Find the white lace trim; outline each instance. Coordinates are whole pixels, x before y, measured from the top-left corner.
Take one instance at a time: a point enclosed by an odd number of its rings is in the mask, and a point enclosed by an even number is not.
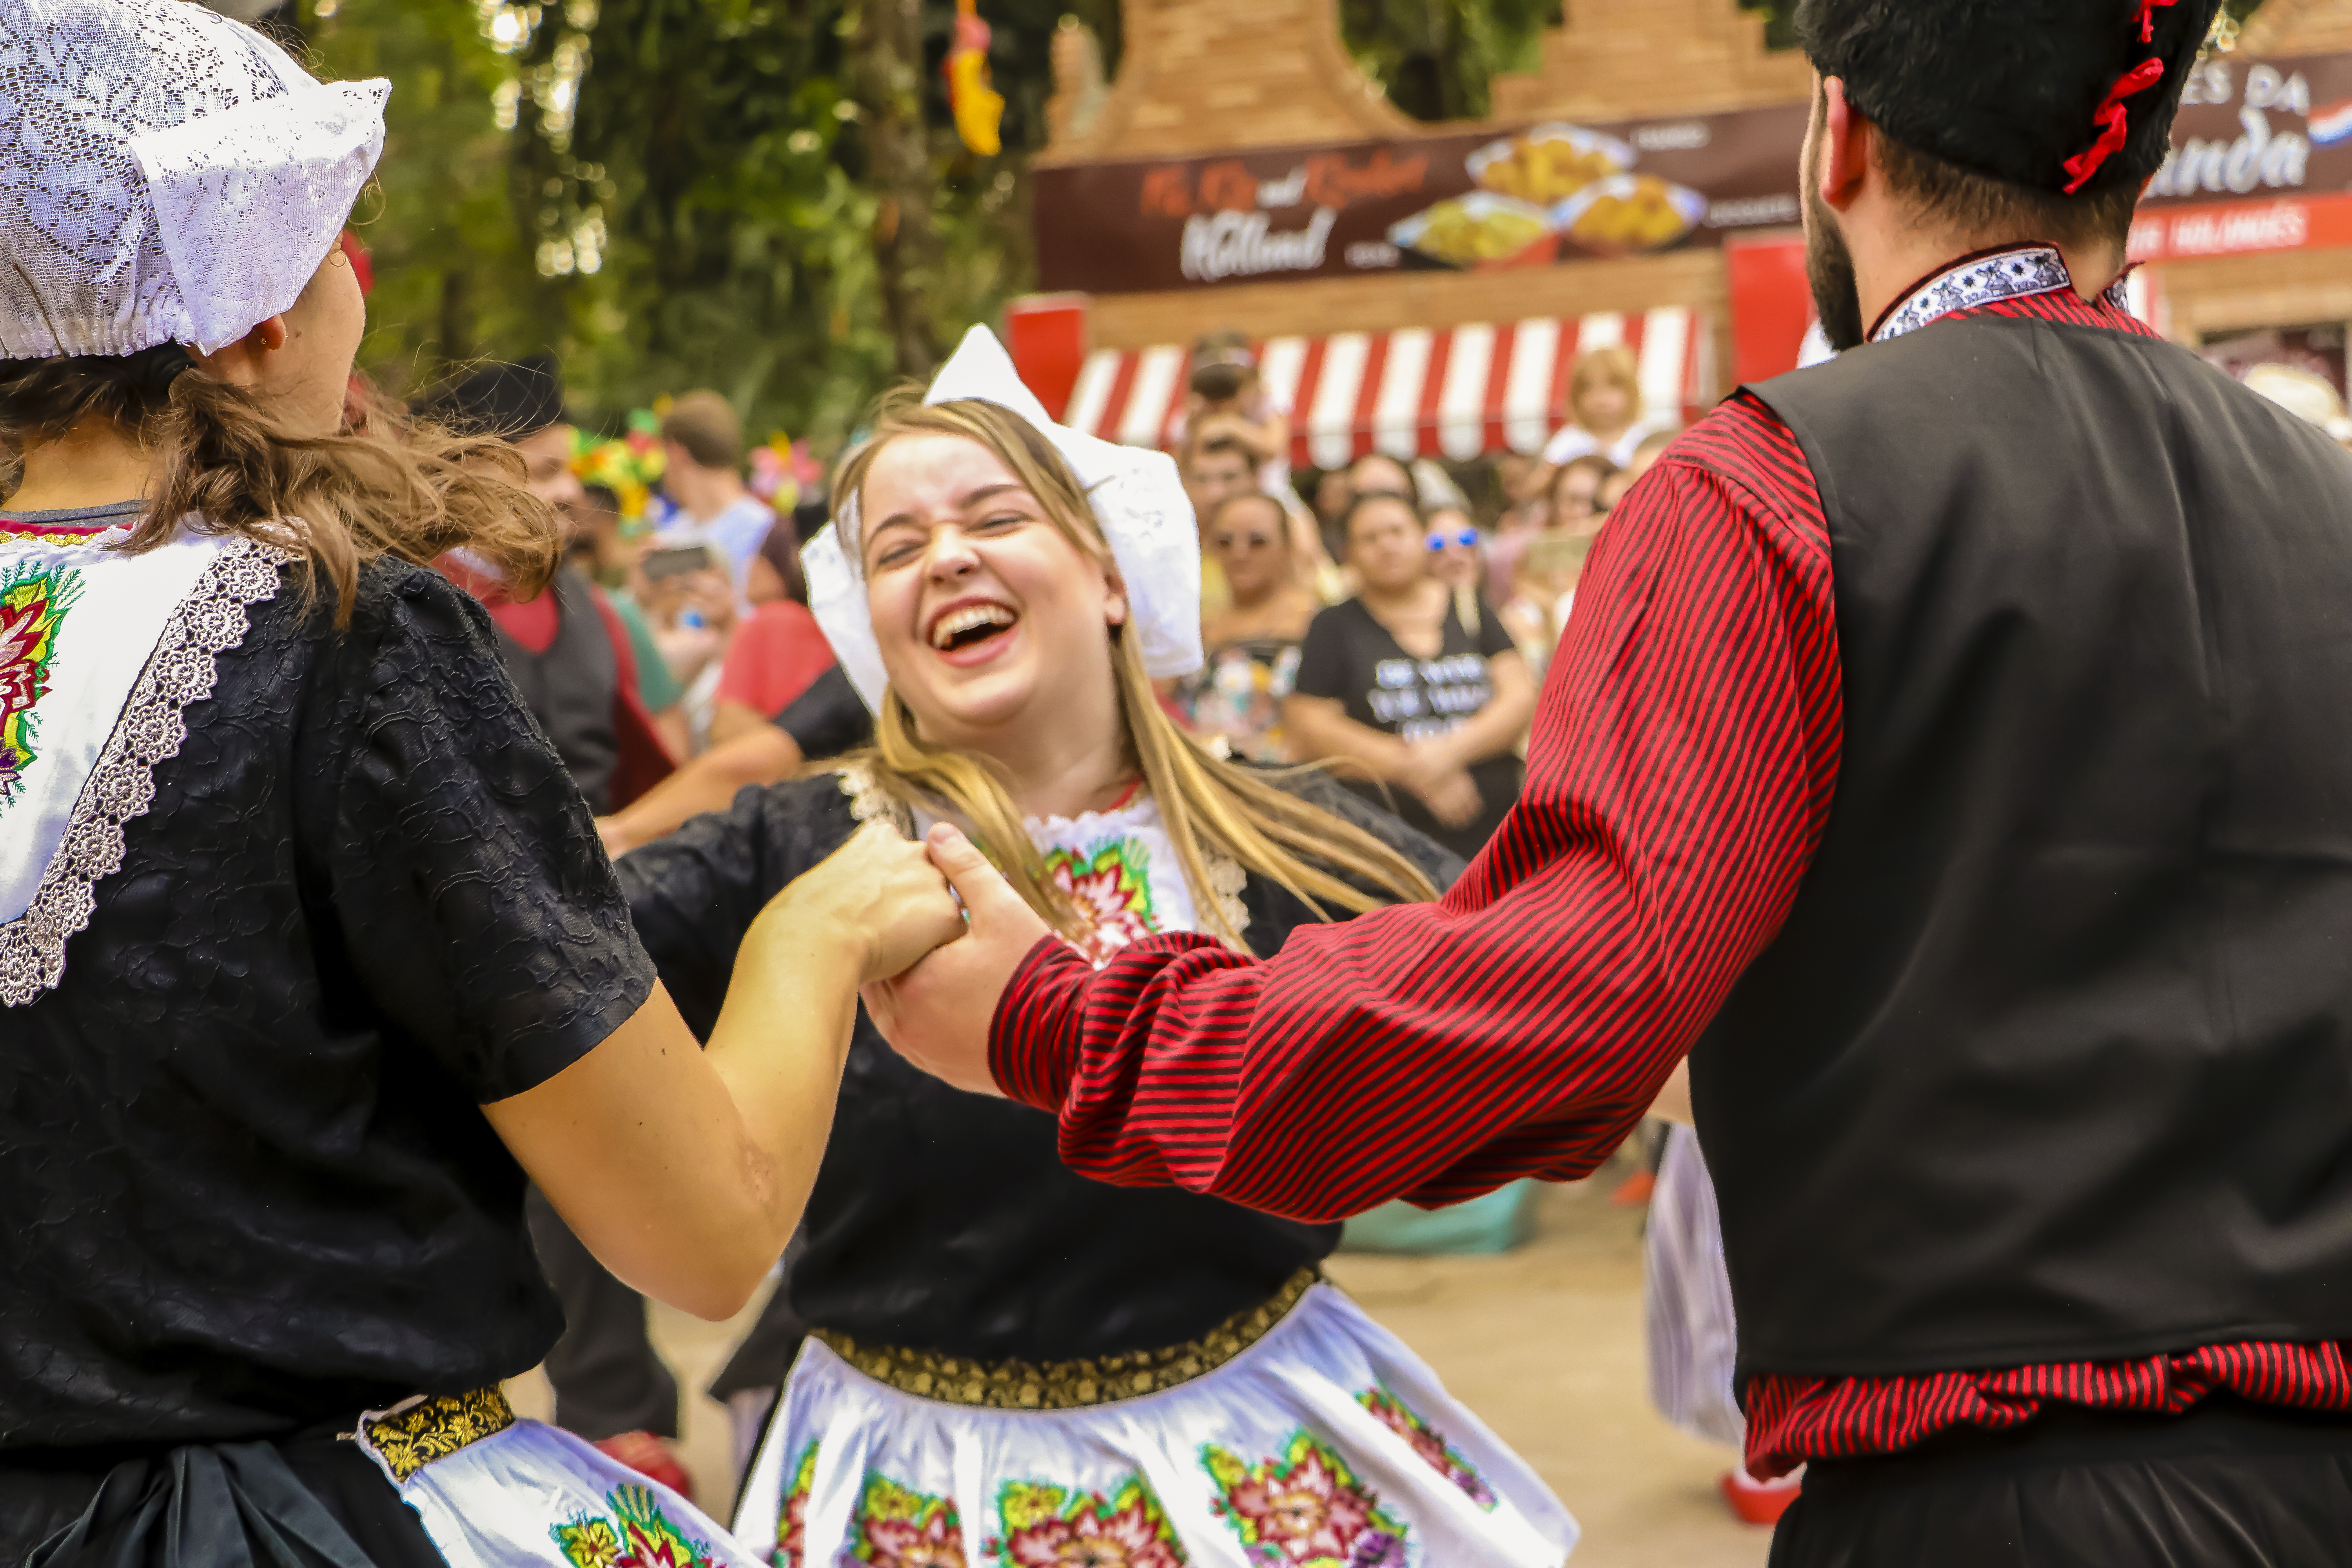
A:
[[[1249,922],[1248,911],[1242,897],[1248,878],[1245,870],[1234,858],[1213,845],[1202,845],[1204,864],[1221,920],[1231,934],[1220,938],[1236,952],[1247,952],[1242,940]]]
[[[1999,300],[2073,288],[2073,279],[2058,249],[2045,246],[2029,246],[1966,262],[1930,279],[1884,317],[1870,339],[1874,342],[1885,342],[1913,331],[1952,311],[1979,307]]]
[[[839,769],[835,777],[838,786],[850,801],[853,818],[860,823],[879,820],[893,821],[904,834],[913,837],[911,814],[904,805],[879,787],[866,765],[852,763]]]
[[[249,627],[247,605],[274,596],[279,585],[278,567],[289,552],[248,538],[229,540],[167,623],[72,809],[68,826],[24,914],[0,928],[0,1007],[26,1005],[59,984],[64,971],[66,942],[87,927],[94,908],[94,885],[120,868],[124,854],[126,824],[145,814],[154,799],[154,766],[176,755],[186,736],[184,710],[212,694],[218,654],[241,643]]]
[[[1089,834],[1102,835],[1124,832],[1139,826],[1160,826],[1162,821],[1153,798],[1139,790],[1132,804],[1104,811],[1085,811],[1073,817],[1054,814],[1040,817],[1025,817],[1024,824],[1034,837],[1060,837]]]

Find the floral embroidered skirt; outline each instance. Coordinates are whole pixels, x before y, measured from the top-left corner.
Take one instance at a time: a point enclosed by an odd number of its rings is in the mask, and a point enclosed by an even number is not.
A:
[[[384,1470],[452,1568],[761,1568],[762,1561],[677,1493],[622,1465],[570,1432],[514,1416],[497,1389],[421,1401],[362,1419],[360,1443]]]
[[[1465,1407],[1406,1347],[1329,1285],[1315,1284],[1261,1337],[1202,1374],[1130,1397],[1058,1409],[995,1408],[908,1392],[863,1371],[814,1338],[803,1348],[744,1488],[734,1522],[738,1540],[783,1568],[1054,1568],[1076,1563],[1152,1568],[1558,1568],[1578,1539],[1576,1521],[1535,1474]]]

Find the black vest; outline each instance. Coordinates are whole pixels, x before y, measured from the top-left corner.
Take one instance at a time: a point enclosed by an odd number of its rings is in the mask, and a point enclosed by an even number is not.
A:
[[[1843,758],[1828,827],[1783,931],[1741,980],[1693,1058],[1697,1116],[1719,1195],[1746,1373],[1877,1374],[2116,1358],[2237,1341],[2352,1339],[2352,460],[2316,431],[2163,341],[2064,323],[1977,317],[1946,321],[1756,389],[1793,431],[1820,484],[1831,537],[1843,696]]]
[[[614,711],[620,667],[607,628],[585,582],[568,565],[558,571],[550,591],[555,595],[560,616],[558,635],[543,653],[533,653],[502,628],[497,633],[506,668],[530,709],[550,738],[593,811],[602,816],[611,808],[610,793],[618,753]]]

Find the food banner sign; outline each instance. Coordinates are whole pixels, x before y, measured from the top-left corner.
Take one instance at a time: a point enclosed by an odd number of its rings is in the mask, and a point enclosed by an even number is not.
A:
[[[2217,58],[2198,68],[2186,85],[2172,137],[2172,151],[2144,195],[2131,236],[2131,255],[2144,260],[2352,245],[2352,53],[2255,61]]]
[[[1808,110],[1800,103],[1717,115],[1608,124],[1545,123],[1510,131],[1311,148],[1255,150],[1215,157],[1046,166],[1033,175],[1041,288],[1105,293],[1152,291],[1316,277],[1361,276],[1403,269],[1481,270],[1654,254],[1680,247],[1720,246],[1727,234],[1799,221],[1798,164]]]

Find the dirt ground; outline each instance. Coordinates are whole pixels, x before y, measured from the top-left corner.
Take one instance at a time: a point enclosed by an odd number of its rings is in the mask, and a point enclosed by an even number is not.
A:
[[[1534,1239],[1511,1254],[1494,1258],[1412,1258],[1342,1254],[1329,1263],[1331,1277],[1433,1365],[1453,1390],[1532,1463],[1581,1521],[1585,1535],[1572,1560],[1576,1568],[1759,1568],[1768,1554],[1769,1531],[1735,1521],[1715,1489],[1732,1454],[1680,1434],[1657,1416],[1647,1401],[1641,1315],[1640,1215],[1606,1201],[1619,1173],[1606,1172],[1591,1183],[1545,1189],[1538,1197]],[[720,1405],[695,1396],[683,1413],[682,1448],[702,1504],[723,1521],[734,1491],[727,1418]],[[705,1386],[751,1317],[713,1325],[656,1308],[654,1337],[687,1390]],[[511,1391],[524,1414],[545,1415],[545,1383],[534,1373]]]

